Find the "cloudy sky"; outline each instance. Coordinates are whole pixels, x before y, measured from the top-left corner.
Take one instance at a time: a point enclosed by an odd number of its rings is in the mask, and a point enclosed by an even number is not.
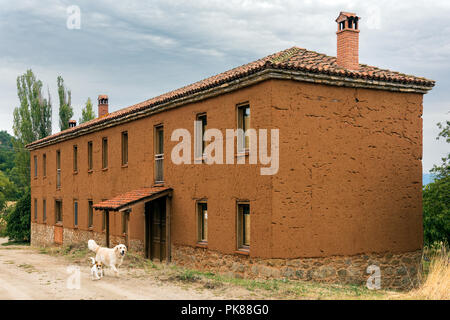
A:
[[[335,19],[340,11],[353,11],[362,17],[360,40],[360,62],[437,80],[437,86],[424,97],[424,173],[449,150],[444,142],[436,141],[438,131],[436,123],[450,118],[450,1],[411,0],[397,1],[315,0],[293,1],[213,0],[183,1],[168,0],[138,1],[112,1],[0,0],[0,129],[12,133],[12,111],[19,103],[16,93],[16,77],[30,68],[49,87],[53,102],[53,132],[58,132],[56,78],[61,74],[71,91],[76,120],[80,117],[82,107],[88,96],[95,100],[98,94],[108,94],[110,98],[110,111],[116,110],[295,45],[330,55],[335,55],[336,49]],[[81,29],[67,29],[68,7],[76,5],[81,9]]]

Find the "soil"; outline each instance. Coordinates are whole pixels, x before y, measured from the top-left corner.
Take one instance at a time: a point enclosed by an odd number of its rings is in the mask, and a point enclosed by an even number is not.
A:
[[[22,245],[15,245],[1,246],[8,240],[4,238],[0,238],[0,299],[42,299],[46,300],[73,299],[91,300],[96,299],[149,299],[153,300],[166,299],[186,299],[191,300],[220,299],[248,299],[252,294],[245,289],[233,287],[227,288],[209,289],[204,286],[173,283],[150,277],[142,269],[120,269],[120,274],[116,277],[111,270],[106,270],[105,275],[101,280],[91,280],[89,264],[74,265],[63,256],[53,256],[40,253],[37,249]],[[73,289],[68,288],[67,284],[73,273],[69,273],[68,269],[71,265],[80,268],[80,287]]]

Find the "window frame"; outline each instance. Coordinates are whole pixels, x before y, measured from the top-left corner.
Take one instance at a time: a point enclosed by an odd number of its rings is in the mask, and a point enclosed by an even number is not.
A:
[[[129,212],[126,211],[122,211],[122,235],[124,235],[128,234],[129,215]]]
[[[88,141],[88,148],[87,152],[88,158],[87,156],[88,164],[88,172],[92,172],[93,170],[93,141]]]
[[[103,137],[102,140],[102,170],[108,169],[108,139],[107,137]]]
[[[246,135],[246,131],[251,128],[251,114],[249,101],[244,103],[241,103],[236,106],[237,124],[237,129],[242,129],[244,134],[241,138],[239,133],[238,132],[237,152],[240,153],[245,153],[249,151],[250,145],[249,136]],[[248,109],[248,127],[246,126],[245,117],[245,109]],[[241,146],[242,148],[239,147]]]
[[[204,199],[196,201],[196,209],[197,231],[197,243],[202,244],[207,244],[208,242],[208,204],[206,199]],[[202,206],[203,206],[206,205],[206,209],[207,210],[203,210]],[[206,211],[206,219],[205,218],[204,214],[202,214]],[[206,230],[205,228],[206,225]]]
[[[164,182],[164,126],[163,124],[159,124],[154,126],[154,180],[155,184],[163,184]],[[161,173],[160,178],[162,179],[157,179],[159,178],[158,171],[158,161],[160,161],[161,165]],[[162,132],[162,142],[159,138],[159,132]]]
[[[36,179],[38,176],[38,159],[37,155],[34,155],[34,178]]]
[[[63,204],[62,199],[55,199],[55,224],[61,224],[62,226],[63,220]],[[58,209],[59,207],[59,211]],[[59,218],[61,219],[58,219]]]
[[[74,222],[74,228],[78,228],[79,218],[78,214],[79,210],[79,203],[77,199],[74,199],[73,204],[74,219],[73,224]]]
[[[43,222],[46,222],[47,221],[46,204],[46,199],[44,198],[42,202],[43,208],[42,207],[43,213]]]
[[[128,164],[128,131],[123,131],[121,134],[121,145],[122,155],[121,153],[122,159],[121,158],[122,163],[122,166],[127,166]]]
[[[44,153],[42,157],[43,165],[43,178],[45,178],[47,174],[46,175],[47,171],[46,160],[47,160],[46,153]]]
[[[250,221],[249,231],[248,229],[249,235],[249,241],[247,244],[245,241],[245,221],[244,217],[245,213],[241,214],[240,209],[240,207],[244,206],[248,206],[248,211],[249,219],[251,219],[251,213],[250,202],[246,200],[242,200],[244,201],[238,201],[236,205],[237,215],[236,223],[237,239],[237,249],[241,251],[248,251],[250,250],[251,240],[251,229],[250,231],[251,226],[251,222]]]
[[[196,115],[196,121],[201,121],[201,125],[200,130],[202,130],[198,133],[199,137],[197,137],[197,142],[197,143],[201,143],[201,146],[197,145],[195,147],[194,154],[195,152],[195,157],[196,159],[204,161],[205,157],[204,153],[207,145],[206,141],[204,141],[204,135],[207,129],[207,114],[208,113],[204,112]],[[202,140],[198,141],[200,138]]]
[[[57,173],[56,182],[56,188],[59,189],[61,188],[61,151],[58,149],[56,152],[56,175]]]
[[[78,147],[77,145],[73,145],[73,171],[74,173],[78,172]]]
[[[37,202],[38,202],[37,198],[34,198],[34,221],[37,221],[38,219],[38,207]]]

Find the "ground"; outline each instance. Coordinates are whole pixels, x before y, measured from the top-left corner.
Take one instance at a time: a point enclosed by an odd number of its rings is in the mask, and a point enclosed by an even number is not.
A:
[[[198,300],[213,299],[379,299],[394,298],[398,293],[383,291],[370,291],[363,287],[355,286],[344,286],[277,280],[260,281],[228,278],[208,273],[202,273],[163,264],[156,264],[132,254],[126,257],[118,277],[114,276],[112,271],[107,270],[104,279],[93,282],[90,277],[90,268],[87,257],[94,255],[83,248],[33,248],[27,245],[8,245],[6,238],[0,238],[0,299],[170,299],[194,299]],[[67,289],[67,282],[70,275],[67,270],[71,266],[80,267],[80,289]]]

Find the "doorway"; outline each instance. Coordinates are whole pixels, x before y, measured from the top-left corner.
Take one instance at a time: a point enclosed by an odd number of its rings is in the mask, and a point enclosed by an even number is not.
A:
[[[163,197],[145,204],[145,210],[145,253],[146,257],[152,260],[162,261],[166,259],[166,197]]]

